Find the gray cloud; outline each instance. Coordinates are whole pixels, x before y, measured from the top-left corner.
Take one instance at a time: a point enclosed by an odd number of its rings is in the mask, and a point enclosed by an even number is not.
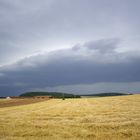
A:
[[[101,82],[100,83],[86,84],[70,85],[60,86],[52,87],[40,88],[42,89],[36,88],[35,88],[31,90],[38,91],[51,91],[55,92],[53,91],[64,92],[80,94],[88,94],[99,93],[110,92],[114,92],[131,93],[139,93],[140,89],[140,82],[103,82],[105,83]]]
[[[139,70],[140,72],[140,56],[130,55],[130,52],[120,53],[115,51],[119,45],[120,40],[116,39],[109,39],[105,40],[100,40],[93,42],[93,41],[85,43],[82,45],[78,44],[78,48],[74,46],[73,48],[55,51],[45,54],[35,56],[26,58],[15,63],[14,64],[1,67],[0,72],[4,74],[0,79],[0,83],[2,91],[6,90],[8,94],[7,88],[13,88],[16,92],[37,88],[52,87],[79,84],[90,84],[104,82],[133,82],[140,81]],[[100,47],[102,48],[104,46],[109,48],[104,51],[100,51]]]
[[[99,0],[46,0],[38,1],[40,0],[0,0],[0,69],[0,94],[4,93],[11,94],[22,92],[30,89],[60,86],[65,86],[77,84],[94,84],[102,82],[107,82],[111,83],[118,82],[135,82],[140,80],[139,74],[140,66],[139,62],[140,58],[140,27],[139,29],[140,21],[139,15],[140,11],[140,0],[105,0],[107,1]]]
[[[137,45],[139,42],[139,23],[140,25],[139,14],[140,10],[139,9],[140,2],[137,0],[108,0],[104,1],[100,0],[83,0],[81,3],[81,0],[49,0],[45,1],[45,0],[40,1],[36,0],[31,0],[27,2],[23,0],[13,0],[12,2],[9,0],[0,0],[0,54],[1,58],[0,60],[0,64],[10,63],[16,61],[21,58],[32,55],[35,52],[40,52],[48,51],[54,49],[64,48],[71,45],[83,42],[90,40],[95,40],[103,38],[119,38],[129,41],[125,44],[125,48],[130,48],[129,44],[136,48],[140,48],[134,43],[136,35],[138,39]]]

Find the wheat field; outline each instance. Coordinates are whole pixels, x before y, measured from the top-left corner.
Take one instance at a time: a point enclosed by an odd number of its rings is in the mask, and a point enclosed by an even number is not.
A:
[[[73,140],[140,140],[140,95],[130,95],[128,96],[109,97],[95,98],[69,99],[64,100],[58,99],[54,99],[37,103],[25,105],[0,108],[0,140],[66,140],[64,139]]]

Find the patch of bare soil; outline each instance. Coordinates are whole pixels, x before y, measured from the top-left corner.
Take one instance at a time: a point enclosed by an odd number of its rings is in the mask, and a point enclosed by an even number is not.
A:
[[[7,107],[16,106],[30,104],[39,102],[48,100],[50,99],[3,99],[1,100],[0,101],[0,108]]]

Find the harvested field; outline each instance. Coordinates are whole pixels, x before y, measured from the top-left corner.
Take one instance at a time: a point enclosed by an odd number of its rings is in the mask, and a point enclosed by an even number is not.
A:
[[[131,95],[129,96],[108,97],[98,98],[93,98],[71,99],[62,100],[60,99],[54,99],[34,104],[19,106],[0,108],[0,140],[67,140],[65,139],[72,140],[140,140],[140,95]]]
[[[46,101],[46,99],[0,99],[0,108],[7,107],[16,106],[30,104],[39,102],[44,101]]]

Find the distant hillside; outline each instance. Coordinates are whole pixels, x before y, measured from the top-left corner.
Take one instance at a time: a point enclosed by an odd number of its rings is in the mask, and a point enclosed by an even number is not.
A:
[[[113,96],[118,96],[127,95],[131,95],[133,94],[123,93],[111,92],[109,93],[101,93],[93,94],[89,94],[85,95],[87,94],[81,95],[79,96],[91,96],[100,97]]]
[[[126,95],[130,95],[132,94],[124,93],[111,92],[109,93],[102,93],[90,94],[76,95],[67,93],[55,92],[28,92],[24,93],[18,96],[23,97],[27,97],[42,96],[51,96],[55,98],[80,98],[82,96],[96,97],[100,97],[113,96],[121,96]]]
[[[56,92],[28,92],[21,94],[20,97],[28,97],[41,96],[51,96],[55,98],[64,98],[62,97],[69,98],[80,98],[80,96],[79,95],[75,95],[66,93]]]

